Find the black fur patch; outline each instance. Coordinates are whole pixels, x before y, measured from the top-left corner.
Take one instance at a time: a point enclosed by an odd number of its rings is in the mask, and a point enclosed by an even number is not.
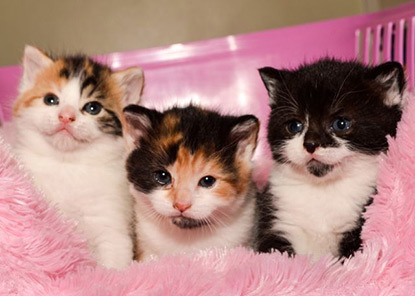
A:
[[[61,70],[59,73],[59,75],[60,77],[68,79],[70,77],[70,73],[68,69],[66,67],[62,69]]]
[[[117,115],[112,111],[108,109],[104,110],[109,114],[99,118],[98,119],[100,126],[101,131],[108,134],[112,134],[116,136],[122,136],[122,126],[120,121]]]
[[[334,166],[325,164],[316,160],[312,160],[307,164],[307,168],[308,172],[312,174],[317,177],[322,177],[328,174],[333,168],[333,167]]]
[[[272,226],[277,218],[277,214],[278,210],[274,208],[272,201],[274,196],[269,192],[269,187],[267,186],[263,193],[258,193],[256,201],[256,221],[254,237],[254,249],[259,252],[271,252],[276,249],[282,253],[286,252],[290,255],[294,255],[294,251],[292,246],[290,242],[285,238],[283,233],[278,233],[272,230]]]
[[[362,212],[357,223],[357,227],[352,230],[343,234],[343,237],[340,243],[339,250],[340,257],[348,258],[351,256],[362,247],[361,231],[365,221],[365,220],[362,214],[366,212],[366,208],[372,204],[374,198],[370,198],[365,206],[362,210]],[[373,194],[375,195],[378,191],[375,189]]]
[[[82,81],[81,88],[81,94],[85,88],[91,85],[95,87],[97,84],[96,78],[92,76],[88,76]],[[87,95],[90,96],[91,96],[93,92],[92,90],[92,92]]]

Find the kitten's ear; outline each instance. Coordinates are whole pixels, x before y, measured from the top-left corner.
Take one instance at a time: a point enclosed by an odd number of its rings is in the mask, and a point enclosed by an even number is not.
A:
[[[238,118],[237,122],[230,132],[230,137],[232,142],[237,142],[237,156],[242,158],[247,161],[250,161],[256,148],[258,136],[260,125],[259,120],[255,116],[251,115],[245,115]]]
[[[133,67],[123,70],[112,73],[113,77],[114,76],[122,90],[122,105],[127,106],[131,104],[138,104],[141,96],[144,84],[144,74],[142,69],[138,67]]]
[[[370,71],[370,75],[372,79],[374,79],[384,87],[386,94],[384,103],[388,106],[401,105],[403,100],[403,95],[405,88],[405,77],[403,68],[401,64],[397,62],[387,62],[375,67]]]
[[[40,72],[53,64],[53,60],[44,53],[38,49],[32,46],[26,45],[24,50],[23,63],[22,62],[23,70],[23,76],[21,81],[20,90],[22,92],[32,87],[34,84],[36,77]]]
[[[258,70],[262,80],[265,85],[266,89],[267,89],[270,100],[270,105],[276,103],[276,98],[278,90],[280,89],[283,82],[284,77],[283,79],[284,74],[288,71],[280,70],[278,70],[274,68],[270,67],[265,67]]]
[[[138,146],[139,142],[142,137],[146,137],[149,133],[155,121],[161,114],[155,110],[145,108],[141,106],[135,105],[130,105],[125,107],[123,111],[123,132],[127,147],[129,151],[134,150]]]

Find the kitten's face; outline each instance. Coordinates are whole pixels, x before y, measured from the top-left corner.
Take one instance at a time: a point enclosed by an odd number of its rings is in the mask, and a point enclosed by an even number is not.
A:
[[[198,228],[207,225],[220,225],[235,215],[245,201],[245,196],[251,185],[251,158],[255,148],[259,126],[257,119],[253,116],[234,117],[222,116],[216,113],[199,109],[195,107],[175,108],[162,113],[136,106],[129,106],[125,111],[127,122],[127,135],[131,152],[127,161],[127,169],[133,195],[144,203],[149,216],[155,216],[182,229]]]
[[[389,63],[373,68],[368,68],[356,63],[348,63],[324,60],[314,64],[302,67],[295,71],[280,71],[270,68],[264,68],[259,71],[269,92],[271,111],[268,129],[268,139],[270,143],[274,160],[280,163],[287,163],[295,170],[303,174],[320,179],[332,176],[337,172],[341,171],[342,165],[362,155],[377,155],[388,148],[386,135],[395,135],[397,123],[400,119],[402,93],[404,85],[403,71],[400,65],[396,63]]]
[[[20,95],[14,106],[14,114],[16,119],[26,132],[36,133],[54,148],[61,151],[72,151],[89,144],[100,138],[118,136],[122,135],[121,123],[118,117],[122,110],[125,93],[123,86],[134,83],[141,85],[134,96],[137,102],[139,98],[142,84],[142,72],[138,68],[114,73],[107,67],[97,63],[84,56],[65,57],[53,60],[34,48],[27,47],[25,51],[24,64],[24,73],[21,86]],[[127,82],[121,79],[129,76],[134,78]],[[131,74],[135,71],[135,76]]]

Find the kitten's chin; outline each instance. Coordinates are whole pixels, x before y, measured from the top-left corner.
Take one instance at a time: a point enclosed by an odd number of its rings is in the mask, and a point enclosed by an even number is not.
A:
[[[64,132],[60,132],[51,136],[48,136],[48,142],[56,149],[64,152],[68,152],[76,150],[81,146],[82,142],[81,142],[77,140],[72,136]]]
[[[69,152],[74,151],[80,148],[83,144],[88,143],[88,141],[79,137],[72,131],[70,131],[66,129],[62,129],[50,134],[46,134],[45,136],[50,144],[56,149],[65,152]]]
[[[313,159],[309,161],[306,166],[308,173],[320,178],[325,176],[334,170],[334,165],[329,165],[314,159]]]
[[[208,221],[189,218],[182,216],[178,216],[180,217],[173,217],[171,221],[172,221],[173,225],[177,226],[178,228],[185,229],[190,229],[199,228],[201,227],[209,224]]]
[[[298,164],[293,162],[289,162],[288,164],[290,168],[296,175],[309,181],[320,183],[321,182],[326,182],[337,178],[339,169],[340,163],[336,164],[327,164],[315,159],[312,159],[307,162],[303,164]]]

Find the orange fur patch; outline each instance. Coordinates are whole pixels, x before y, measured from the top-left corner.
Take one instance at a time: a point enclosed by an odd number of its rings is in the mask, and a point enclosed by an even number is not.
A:
[[[68,80],[59,76],[59,74],[64,65],[63,61],[57,61],[49,67],[43,70],[36,78],[34,87],[28,90],[19,96],[15,103],[13,107],[13,112],[14,116],[18,116],[19,111],[23,108],[30,107],[36,99],[43,98],[46,94],[55,92],[56,88],[60,89]]]
[[[183,134],[179,132],[179,133],[172,134],[171,136],[161,136],[161,137],[158,142],[161,147],[165,150],[169,147],[176,144],[182,140],[183,136]]]
[[[172,114],[166,114],[163,118],[159,135],[159,140],[158,138],[157,144],[161,146],[163,150],[165,150],[169,147],[176,144],[182,140],[183,136],[182,132],[181,132],[177,130],[177,126],[180,122],[180,118]]]
[[[209,175],[216,178],[217,182],[212,189],[214,195],[226,200],[235,198],[238,194],[243,192],[246,188],[247,184],[241,184],[242,179],[236,181],[230,175],[225,173],[218,159],[214,157],[210,158],[204,150],[198,150],[196,153],[192,154],[190,150],[182,146],[181,146],[178,151],[176,162],[166,169],[173,175],[173,183],[168,196],[173,203],[187,200],[187,193],[196,190],[200,178]]]
[[[173,129],[180,123],[180,118],[174,114],[168,113],[163,117],[163,121],[162,123],[165,128],[168,129],[172,130]]]

